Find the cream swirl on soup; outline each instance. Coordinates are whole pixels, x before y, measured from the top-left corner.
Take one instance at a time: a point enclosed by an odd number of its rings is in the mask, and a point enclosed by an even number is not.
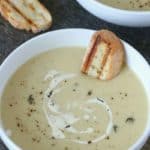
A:
[[[66,110],[61,110],[61,106],[57,104],[54,98],[53,98],[55,94],[59,94],[59,92],[63,92],[63,88],[68,88],[64,85],[60,87],[59,84],[62,82],[69,80],[76,77],[77,75],[78,74],[64,73],[58,72],[55,70],[51,70],[45,77],[45,81],[47,81],[51,79],[48,89],[44,92],[44,98],[43,109],[47,118],[48,122],[52,129],[52,134],[54,138],[70,140],[77,143],[84,144],[89,144],[89,142],[94,143],[98,142],[106,138],[110,133],[112,129],[113,124],[112,121],[112,114],[111,110],[105,101],[97,97],[83,101],[82,98],[85,96],[81,95],[82,96],[78,99],[81,99],[80,101],[76,102],[76,100],[70,100],[67,106],[70,105],[70,108],[66,107]],[[99,116],[96,115],[94,111],[90,108],[87,107],[92,105],[94,104],[96,105],[100,108],[98,109],[103,109],[106,111],[108,118],[109,118],[107,128],[106,126],[106,131],[101,135],[99,135],[93,139],[90,139],[88,142],[87,140],[69,139],[65,136],[65,132],[69,132],[72,134],[76,134],[82,136],[82,134],[90,134],[94,132],[95,128],[89,127],[82,130],[80,130],[74,127],[74,124],[77,124],[79,120],[80,121],[85,121],[85,122],[90,119],[93,121],[101,119],[102,121],[104,116],[99,115]],[[77,116],[71,111],[71,107],[75,107],[72,109],[77,109],[77,111],[83,111],[84,115],[82,116]]]

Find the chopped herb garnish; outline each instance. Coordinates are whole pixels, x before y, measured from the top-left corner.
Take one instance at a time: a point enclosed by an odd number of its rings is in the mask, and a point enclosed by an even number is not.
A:
[[[53,136],[50,138],[55,139],[55,137]]]
[[[17,123],[17,127],[20,127],[20,123]]]
[[[73,89],[73,92],[77,91],[75,90],[77,89]]]
[[[39,94],[42,95],[43,94],[43,90],[42,92],[41,90]]]
[[[128,117],[125,122],[128,123],[132,123],[136,120],[132,117]]]
[[[53,93],[53,90],[51,90],[47,96],[48,97],[50,98]]]
[[[103,103],[105,102],[101,99],[97,97],[97,100]]]
[[[111,100],[114,100],[114,97],[111,97]]]
[[[20,120],[20,118],[16,117],[16,120]]]
[[[37,143],[41,142],[39,141],[41,140],[37,140]]]
[[[91,144],[92,142],[93,141],[88,141],[88,144]]]
[[[50,145],[55,146],[55,144],[53,143]]]
[[[31,138],[33,139],[31,140],[35,142],[37,140],[35,138]]]
[[[115,133],[118,131],[118,126],[117,125],[113,125],[113,129]]]
[[[34,121],[37,123],[39,123],[39,121],[37,120]]]
[[[61,130],[64,134],[64,130],[61,129]]]
[[[70,128],[72,126],[68,125],[64,128]]]
[[[68,150],[68,149],[67,145],[64,149],[64,150]]]
[[[30,95],[29,96],[27,100],[28,100],[28,103],[32,105],[33,104],[35,104],[35,100],[32,94]]]
[[[8,106],[12,107],[14,105],[11,104]]]
[[[64,80],[65,84],[67,81],[68,80]]]
[[[35,109],[30,109],[30,112],[35,112],[37,110]]]
[[[80,84],[77,82],[75,82],[74,85],[77,86]]]
[[[32,115],[30,113],[26,113],[28,114],[26,115],[30,117]]]
[[[96,130],[96,133],[100,133],[100,130]]]
[[[111,138],[108,136],[105,138],[108,140]]]
[[[92,90],[89,90],[87,94],[89,96],[93,95],[92,94]]]

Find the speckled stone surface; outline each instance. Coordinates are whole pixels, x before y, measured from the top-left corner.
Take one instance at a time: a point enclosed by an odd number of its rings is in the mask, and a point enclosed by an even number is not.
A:
[[[149,63],[150,65],[150,27],[148,28],[130,28],[113,25],[97,18],[87,12],[74,0],[41,0],[46,7],[50,10],[53,17],[53,26],[48,31],[65,28],[82,28],[97,29],[101,29],[103,28],[111,30],[117,34],[120,38],[126,41],[136,48],[146,59]],[[37,35],[35,34],[29,33],[15,29],[8,24],[1,16],[0,19],[0,65],[4,60],[13,50],[14,49],[25,41]],[[150,150],[150,139],[149,139],[142,150]],[[7,150],[7,149],[4,145],[0,139],[0,150]]]

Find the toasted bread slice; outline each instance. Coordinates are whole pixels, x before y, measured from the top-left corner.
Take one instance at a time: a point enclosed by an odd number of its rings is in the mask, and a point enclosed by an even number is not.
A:
[[[96,32],[95,32],[92,38],[89,46],[83,59],[83,62],[81,67],[81,71],[84,73],[89,75],[90,76],[97,78],[101,80],[109,80],[116,76],[120,71],[122,67],[125,57],[124,53],[124,49],[123,45],[120,40],[115,34],[110,31],[106,30],[101,30]]]
[[[52,22],[52,18],[50,14],[46,8],[37,0],[0,0],[0,12],[4,18],[10,22],[13,26],[19,29],[24,29],[28,31],[30,30],[35,33],[40,31],[48,29],[51,26]]]
[[[27,20],[19,13],[17,13],[19,12],[15,10],[10,3],[6,0],[0,0],[0,14],[8,21],[9,21],[10,24],[13,24],[11,25],[19,29],[24,29],[28,31],[31,30],[31,27]]]

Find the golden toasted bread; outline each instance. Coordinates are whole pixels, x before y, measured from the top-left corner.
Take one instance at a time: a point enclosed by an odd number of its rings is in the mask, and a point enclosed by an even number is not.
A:
[[[115,77],[120,71],[122,67],[125,57],[124,53],[124,49],[123,45],[121,41],[115,34],[110,31],[106,30],[102,30],[95,32],[94,35],[93,34],[90,44],[83,59],[83,62],[81,67],[81,71],[86,74],[93,77],[97,78],[101,80],[109,80]]]
[[[15,27],[19,29],[24,29],[28,31],[31,30],[31,27],[27,20],[13,8],[7,0],[0,0],[0,11],[1,15]]]
[[[52,18],[50,14],[46,8],[37,0],[0,0],[0,12],[4,18],[10,22],[14,27],[20,29],[24,29],[28,31],[30,30],[35,33],[49,28],[50,27],[52,22]]]

